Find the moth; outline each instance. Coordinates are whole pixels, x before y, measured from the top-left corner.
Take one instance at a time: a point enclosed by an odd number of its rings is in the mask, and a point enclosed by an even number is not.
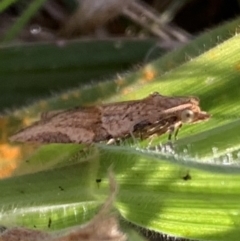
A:
[[[111,140],[116,140],[131,137],[144,139],[154,135],[161,135],[165,133],[169,133],[168,139],[171,140],[173,135],[176,140],[179,130],[183,123],[195,123],[206,120],[210,118],[210,114],[201,110],[199,106],[199,99],[196,97],[171,97],[160,95],[157,91],[144,98],[139,100],[126,101],[87,107],[77,107],[67,110],[60,110],[43,113],[40,120],[14,134],[10,139],[11,141],[22,142],[51,143],[84,143],[89,144],[104,141],[111,142]]]

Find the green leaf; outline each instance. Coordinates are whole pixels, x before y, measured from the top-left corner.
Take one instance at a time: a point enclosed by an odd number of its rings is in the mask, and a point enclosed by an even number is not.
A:
[[[109,77],[130,68],[132,68],[133,64],[141,63],[149,50],[155,45],[156,41],[150,39],[146,40],[128,39],[111,39],[109,40],[89,40],[61,41],[53,43],[45,43],[25,45],[18,45],[2,47],[0,50],[0,77],[2,85],[0,87],[1,94],[0,97],[0,108],[16,107],[38,98],[49,95],[49,93],[53,92],[66,90],[66,88],[80,86],[105,80],[104,78]],[[11,98],[8,97],[10,92]]]

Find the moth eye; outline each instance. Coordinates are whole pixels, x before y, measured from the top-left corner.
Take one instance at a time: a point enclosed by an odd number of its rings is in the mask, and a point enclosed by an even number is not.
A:
[[[182,111],[181,115],[181,119],[183,123],[188,123],[193,121],[194,117],[194,112],[188,109],[187,109],[183,111]]]

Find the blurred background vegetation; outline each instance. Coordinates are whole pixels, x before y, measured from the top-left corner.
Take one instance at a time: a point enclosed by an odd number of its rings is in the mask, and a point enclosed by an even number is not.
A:
[[[23,0],[1,0],[0,5],[0,78],[1,82],[0,89],[0,110],[16,107],[28,104],[32,101],[65,89],[104,80],[114,75],[133,69],[191,41],[201,33],[224,22],[237,16],[240,10],[240,0],[186,0],[182,1],[174,0],[147,0],[143,1],[125,0]]]

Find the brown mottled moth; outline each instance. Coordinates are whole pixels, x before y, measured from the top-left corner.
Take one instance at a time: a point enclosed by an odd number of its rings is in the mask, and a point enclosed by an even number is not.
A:
[[[153,135],[161,135],[165,133],[169,133],[169,140],[171,140],[173,134],[176,139],[179,130],[183,123],[194,123],[209,119],[210,115],[199,108],[199,99],[195,97],[171,97],[163,96],[156,92],[143,99],[113,103],[102,105],[98,105],[90,107],[77,107],[69,110],[59,111],[51,111],[42,114],[41,119],[30,126],[18,132],[10,138],[11,141],[26,142],[49,143],[84,143],[88,144],[103,141],[107,141],[131,137],[147,138]]]

